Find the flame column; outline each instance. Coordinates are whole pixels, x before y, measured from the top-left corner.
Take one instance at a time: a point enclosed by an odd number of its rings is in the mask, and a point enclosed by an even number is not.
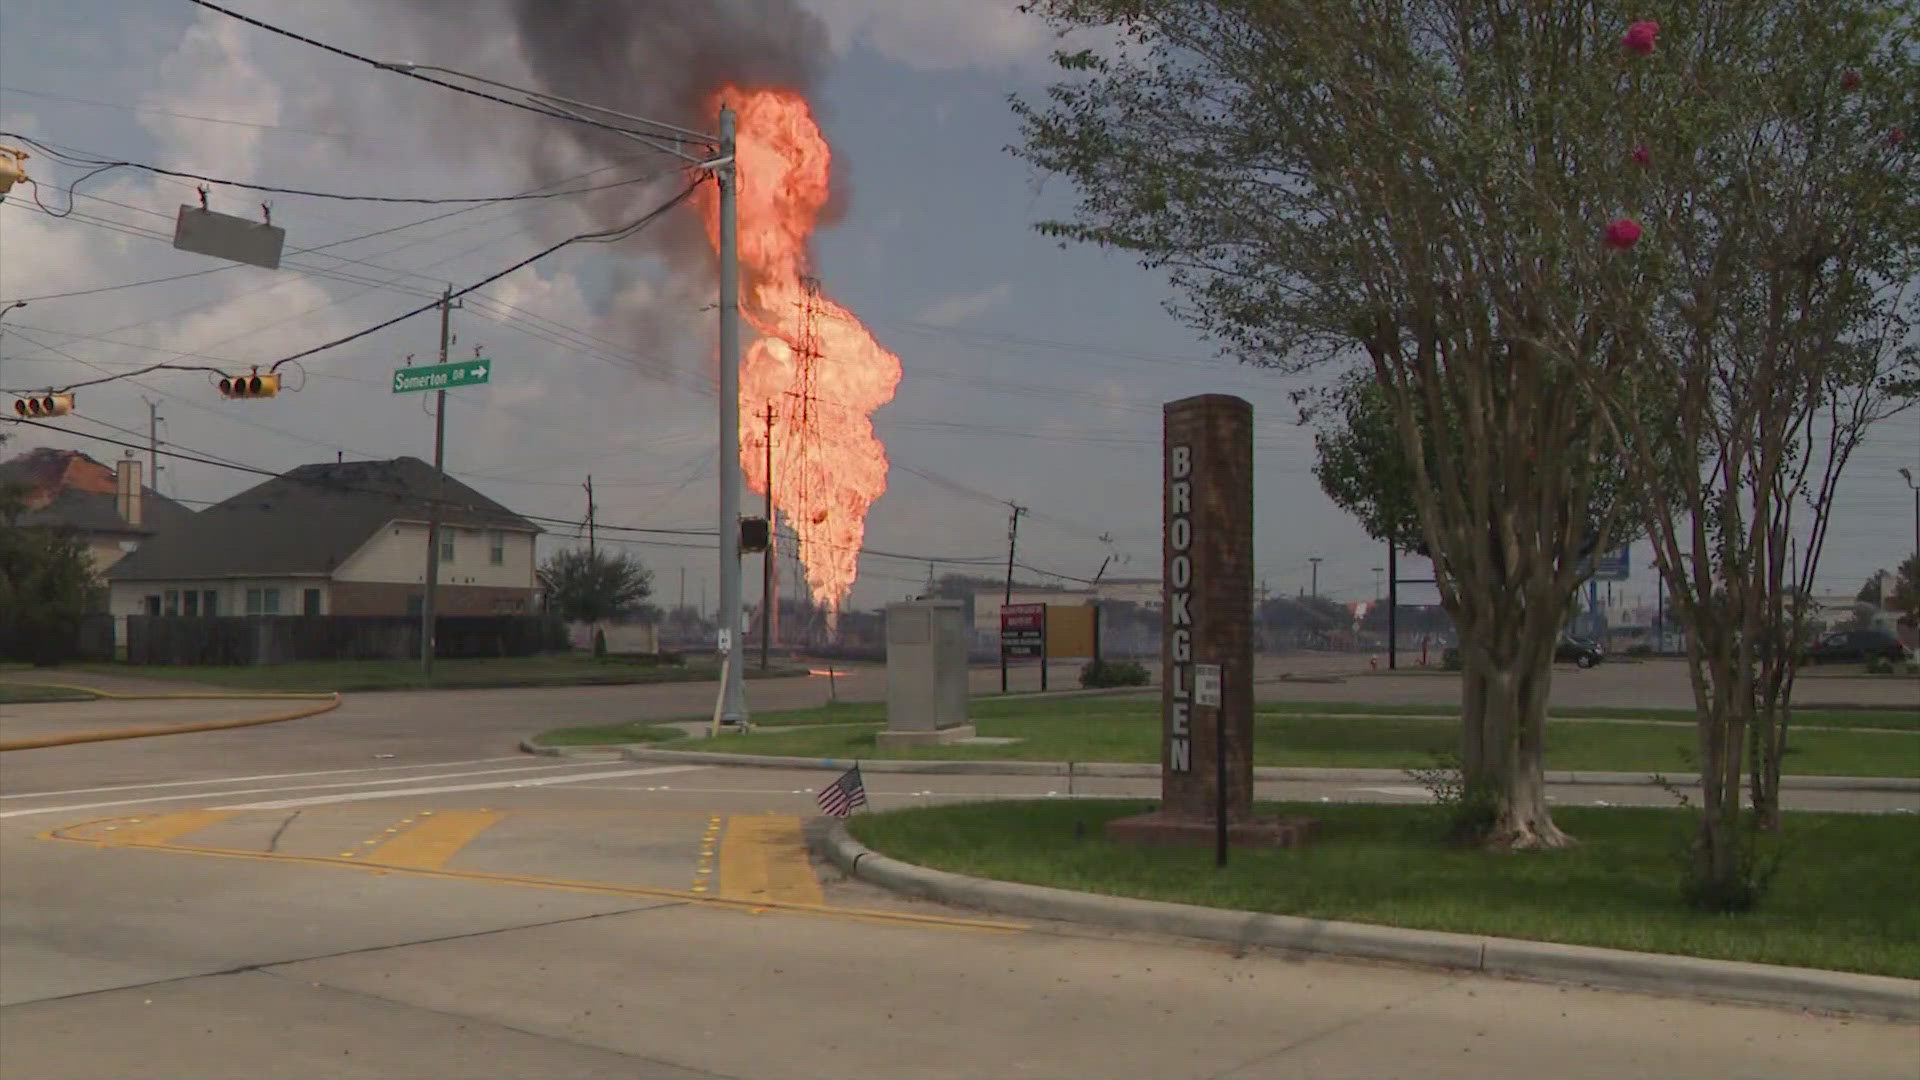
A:
[[[726,163],[715,169],[719,192],[719,341],[720,363],[719,394],[720,460],[719,465],[720,635],[724,653],[719,720],[724,724],[744,724],[747,718],[741,657],[745,654],[742,624],[742,571],[739,546],[742,480],[739,441],[739,380],[740,376],[738,226],[737,193],[739,171],[736,156],[736,116],[730,107],[722,106],[719,116],[719,157]]]

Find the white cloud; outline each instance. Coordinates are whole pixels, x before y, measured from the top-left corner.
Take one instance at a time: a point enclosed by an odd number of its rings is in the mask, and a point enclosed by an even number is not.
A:
[[[980,292],[947,297],[925,308],[918,317],[920,322],[939,327],[951,327],[978,317],[1006,303],[1011,295],[1011,283],[1002,282]]]
[[[1054,35],[1042,20],[1019,11],[1016,0],[808,0],[808,5],[826,22],[839,49],[857,43],[912,67],[930,70],[1033,65],[1045,62],[1054,46]]]

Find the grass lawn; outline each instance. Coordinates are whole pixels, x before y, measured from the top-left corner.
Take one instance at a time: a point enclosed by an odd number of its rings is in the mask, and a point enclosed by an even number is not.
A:
[[[543,733],[535,741],[543,745],[558,746],[585,746],[631,744],[665,742],[686,738],[686,733],[677,727],[653,725],[638,721],[627,724],[595,727],[559,728]]]
[[[1213,869],[1211,849],[1157,849],[1114,844],[1101,838],[1105,820],[1146,809],[1142,802],[1037,800],[909,809],[853,816],[848,823],[856,838],[891,857],[958,873],[1100,893],[1338,920],[1920,978],[1920,830],[1905,816],[1790,813],[1784,831],[1785,861],[1759,910],[1736,916],[1705,916],[1686,909],[1679,897],[1679,859],[1694,818],[1679,810],[1561,808],[1554,818],[1581,842],[1573,849],[1509,857],[1439,844],[1440,812],[1434,807],[1275,803],[1263,810],[1318,817],[1324,830],[1317,842],[1295,851],[1237,851],[1224,872]]]
[[[1104,697],[1045,701],[975,701],[972,713],[979,735],[1021,738],[1011,745],[951,745],[879,750],[875,744],[883,706],[853,705],[756,718],[763,730],[745,736],[725,735],[711,748],[736,753],[824,758],[982,759],[1108,762],[1158,762],[1160,729],[1156,702]],[[1376,768],[1427,767],[1435,754],[1457,747],[1458,721],[1447,715],[1411,716],[1398,709],[1335,715],[1318,707],[1290,706],[1283,712],[1263,704],[1256,716],[1254,764],[1269,766]],[[1551,770],[1688,772],[1688,753],[1696,743],[1690,727],[1563,720],[1550,722],[1547,763]],[[1906,732],[1887,733],[1808,728],[1795,732],[1785,771],[1799,775],[1920,776],[1920,737]],[[785,731],[795,723],[851,725]]]
[[[59,688],[0,682],[0,705],[79,701],[92,700],[94,696],[87,693]]]
[[[275,691],[370,691],[416,689],[426,686],[417,661],[382,661],[323,661],[251,666],[202,666],[82,665],[81,670],[116,675],[182,681],[239,689]],[[651,661],[616,657],[595,658],[582,654],[561,654],[534,657],[436,660],[431,686],[438,689],[535,686],[623,684],[710,680],[718,677],[713,664],[666,665]],[[804,674],[797,669],[774,669],[769,676]],[[763,677],[758,670],[747,672],[750,678]]]

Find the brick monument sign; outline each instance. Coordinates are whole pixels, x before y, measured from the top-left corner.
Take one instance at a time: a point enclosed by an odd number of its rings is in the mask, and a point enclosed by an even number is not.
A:
[[[1243,845],[1289,846],[1301,842],[1314,826],[1309,819],[1255,818],[1252,813],[1253,615],[1254,591],[1252,406],[1245,400],[1228,395],[1200,395],[1165,404],[1163,469],[1162,804],[1155,812],[1109,822],[1109,837],[1134,841],[1196,843],[1215,839],[1220,806],[1225,806],[1229,842]],[[1224,735],[1224,770],[1219,755]]]

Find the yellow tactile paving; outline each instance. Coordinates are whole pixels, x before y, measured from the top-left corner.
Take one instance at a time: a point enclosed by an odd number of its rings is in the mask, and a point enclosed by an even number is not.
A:
[[[504,814],[488,810],[449,810],[432,815],[408,819],[388,831],[394,835],[363,856],[369,862],[382,865],[416,868],[441,868],[462,849],[503,818]]]
[[[819,905],[824,903],[824,895],[808,857],[800,818],[788,815],[738,815],[728,817],[724,841],[719,852],[720,895],[728,899]]]

